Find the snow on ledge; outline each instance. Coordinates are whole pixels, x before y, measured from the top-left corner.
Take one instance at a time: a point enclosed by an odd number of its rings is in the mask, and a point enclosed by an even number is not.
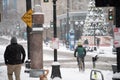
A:
[[[60,65],[60,63],[58,62],[53,62],[52,65]]]
[[[120,79],[120,72],[118,73],[113,74],[113,78],[115,78]]]

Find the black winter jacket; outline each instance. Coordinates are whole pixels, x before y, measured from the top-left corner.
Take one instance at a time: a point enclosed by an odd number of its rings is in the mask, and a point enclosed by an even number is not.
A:
[[[23,49],[22,45],[15,43],[11,43],[13,44],[8,45],[6,48],[4,55],[5,64],[15,65],[16,64],[20,64],[24,63],[25,57],[26,56],[24,48]]]

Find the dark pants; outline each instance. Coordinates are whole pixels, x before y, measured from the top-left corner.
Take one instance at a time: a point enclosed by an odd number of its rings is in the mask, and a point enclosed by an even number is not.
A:
[[[83,70],[85,70],[85,67],[84,58],[82,58],[78,56],[77,57],[77,61],[79,65],[80,60],[82,61],[83,65]],[[81,59],[79,59],[79,58],[80,58]]]

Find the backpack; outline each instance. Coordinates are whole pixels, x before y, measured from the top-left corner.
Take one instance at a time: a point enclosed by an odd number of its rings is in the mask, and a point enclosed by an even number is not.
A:
[[[80,57],[84,57],[85,55],[84,48],[82,47],[78,47],[77,50],[79,58]]]

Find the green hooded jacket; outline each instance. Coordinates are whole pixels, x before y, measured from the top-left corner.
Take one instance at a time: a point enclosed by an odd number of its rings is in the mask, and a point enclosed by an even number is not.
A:
[[[81,47],[83,46],[78,46],[75,50],[74,54],[75,58],[76,56],[81,57],[82,58],[86,56],[86,52],[85,48]],[[76,54],[77,52],[77,55]]]

